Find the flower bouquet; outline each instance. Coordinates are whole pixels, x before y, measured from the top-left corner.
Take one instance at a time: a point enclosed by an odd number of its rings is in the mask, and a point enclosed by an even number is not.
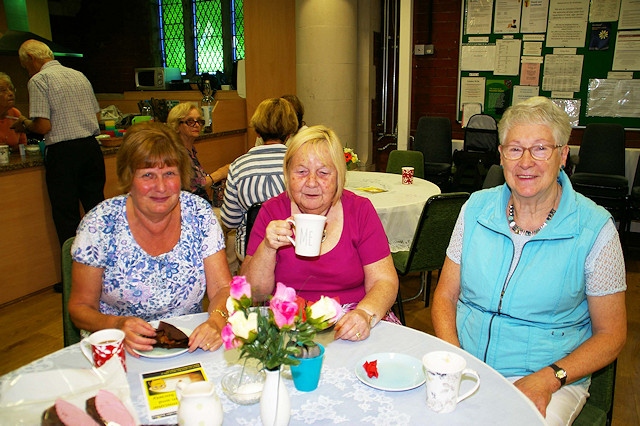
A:
[[[353,150],[353,149],[345,147],[344,152],[347,169],[350,170],[356,169],[359,162],[359,160],[357,155]]]
[[[226,325],[221,332],[225,349],[239,348],[241,358],[254,358],[268,370],[276,370],[282,365],[296,365],[300,362],[298,358],[306,350],[317,345],[313,340],[317,332],[329,328],[343,315],[342,306],[334,299],[323,296],[316,302],[310,305],[296,294],[294,289],[277,282],[276,293],[270,298],[268,307],[254,307],[251,295],[251,286],[243,276],[235,276],[231,282],[230,296],[227,302],[229,317]]]

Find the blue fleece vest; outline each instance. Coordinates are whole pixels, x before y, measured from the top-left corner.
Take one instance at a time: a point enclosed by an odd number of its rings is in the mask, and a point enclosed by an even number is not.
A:
[[[511,190],[506,185],[474,193],[467,203],[464,219],[464,231],[461,264],[461,291],[457,307],[457,329],[462,348],[489,364],[506,377],[528,375],[566,356],[592,335],[591,324],[585,290],[585,261],[601,229],[611,217],[606,210],[574,191],[565,172],[561,172],[558,179],[564,191],[557,211],[547,226],[524,245],[520,260],[508,282],[507,277],[514,254],[514,247],[505,213]]]

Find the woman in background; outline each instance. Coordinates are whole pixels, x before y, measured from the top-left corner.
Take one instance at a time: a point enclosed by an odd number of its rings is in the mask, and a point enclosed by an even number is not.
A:
[[[4,144],[9,145],[10,149],[16,150],[19,144],[26,144],[26,133],[16,133],[12,127],[21,115],[20,111],[15,106],[15,88],[9,76],[5,72],[0,72],[0,144]]]
[[[197,156],[197,152],[194,145],[196,138],[201,134],[205,121],[202,116],[200,108],[194,104],[189,102],[183,102],[173,107],[170,111],[167,118],[167,125],[177,132],[182,142],[188,151],[191,162],[191,166],[193,173],[189,185],[191,192],[205,199],[211,204],[212,200],[207,189],[217,182],[225,178],[229,168],[228,164],[220,168],[210,175],[203,169]]]
[[[282,98],[271,98],[260,102],[249,124],[264,141],[264,145],[254,147],[234,161],[231,165],[228,173],[223,205],[221,209],[221,222],[230,229],[236,229],[236,252],[240,260],[244,259],[246,231],[246,213],[253,204],[262,202],[283,192],[285,188],[283,173],[283,161],[287,149],[286,144],[290,136],[297,131],[298,123],[293,105]]]
[[[226,322],[227,314],[225,305],[229,292],[230,273],[226,260],[223,234],[212,208],[201,198],[181,189],[189,182],[191,169],[189,158],[176,133],[163,124],[147,122],[130,127],[117,154],[116,167],[119,184],[125,194],[103,201],[82,218],[72,249],[72,289],[69,301],[69,313],[77,328],[90,332],[107,328],[117,328],[125,331],[125,347],[130,354],[137,357],[136,351],[153,350],[155,331],[149,321],[202,312],[202,300],[206,293],[209,301],[209,318],[193,331],[189,339],[189,352],[198,349],[215,350],[222,344],[221,331]]]

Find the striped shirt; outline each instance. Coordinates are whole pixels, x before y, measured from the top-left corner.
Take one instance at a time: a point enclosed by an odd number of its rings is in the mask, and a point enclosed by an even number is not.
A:
[[[29,101],[29,114],[31,118],[45,118],[51,121],[51,130],[46,136],[46,144],[50,145],[55,143],[98,135],[100,131],[96,114],[101,111],[93,91],[91,83],[81,72],[63,66],[55,59],[44,64],[39,72],[28,81]]]
[[[265,201],[283,192],[285,188],[283,174],[283,161],[287,148],[284,144],[271,144],[254,147],[245,154],[236,159],[230,166],[227,179],[223,205],[221,209],[221,221],[227,228],[236,229],[236,252],[240,259],[244,258],[245,247],[246,213],[251,205]]]

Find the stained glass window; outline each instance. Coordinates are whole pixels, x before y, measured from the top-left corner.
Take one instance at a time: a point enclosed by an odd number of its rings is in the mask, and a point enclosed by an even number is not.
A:
[[[162,54],[163,66],[178,68],[187,75],[198,75],[203,73],[230,72],[230,68],[233,62],[244,58],[244,27],[243,0],[158,0],[159,34],[160,49]]]

